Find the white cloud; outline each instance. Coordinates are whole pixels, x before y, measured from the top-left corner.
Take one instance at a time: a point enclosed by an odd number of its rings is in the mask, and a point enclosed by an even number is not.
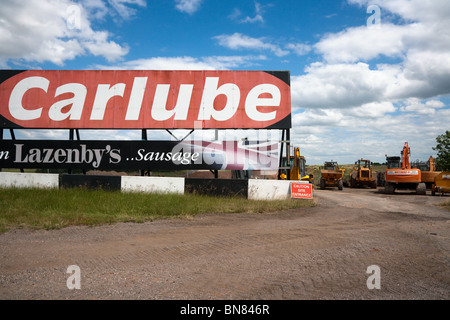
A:
[[[263,5],[260,3],[255,1],[255,15],[252,17],[248,16],[248,15],[243,18],[242,17],[242,13],[240,9],[238,8],[234,8],[232,13],[227,17],[231,19],[231,20],[236,21],[239,23],[262,23],[266,22],[263,16],[265,12],[265,8],[272,6],[272,4],[269,4]]]
[[[325,35],[315,46],[316,51],[322,55],[327,62],[332,63],[347,63],[370,60],[378,57],[382,55],[389,57],[401,57],[404,53],[406,47],[405,36],[414,31],[415,25],[405,27],[389,24],[381,24],[380,28],[368,28],[365,26],[350,28],[338,33]]]
[[[411,86],[405,87],[403,95],[410,97],[429,98],[450,93],[450,51],[446,52],[438,51],[431,51],[426,48],[422,50],[416,50],[409,52],[408,56],[404,63],[403,75],[406,80],[411,82]]]
[[[255,3],[255,16],[251,18],[252,17],[247,16],[247,17],[241,20],[241,22],[246,23],[252,23],[259,22],[263,23],[264,22],[263,13],[263,7],[260,3],[256,2]]]
[[[9,0],[2,3],[0,14],[0,66],[7,67],[9,63],[34,62],[42,63],[48,61],[62,67],[66,61],[82,55],[90,54],[103,57],[110,61],[117,61],[128,53],[129,48],[110,39],[112,35],[105,31],[97,31],[92,28],[90,19],[97,17],[104,17],[110,9],[102,2],[97,0],[86,1],[76,4],[68,0],[30,0],[25,3],[18,0]],[[128,9],[127,4],[146,5],[143,0],[117,0],[109,2],[125,16],[129,17],[133,13]]]
[[[369,28],[365,26],[349,28],[341,32],[324,35],[312,48],[323,57],[323,61],[313,63],[306,67],[303,75],[291,76],[292,110],[304,110],[294,114],[292,136],[297,138],[300,144],[308,144],[308,149],[313,148],[312,156],[318,159],[330,154],[330,144],[333,153],[337,155],[342,154],[341,159],[358,158],[358,153],[364,151],[367,155],[371,155],[378,161],[384,161],[384,153],[397,154],[403,142],[408,140],[414,147],[415,157],[424,159],[434,152],[430,149],[435,145],[435,137],[448,126],[450,119],[449,106],[442,101],[450,96],[450,28],[448,16],[450,6],[449,2],[436,1],[437,7],[426,1],[363,1],[351,0],[362,5],[376,4],[381,6],[381,28]],[[316,135],[318,142],[312,146],[305,142],[306,135]],[[392,23],[395,19],[386,17],[388,13],[401,18],[397,24]],[[344,146],[353,146],[346,156],[341,151]],[[377,64],[373,64],[373,59],[379,59]]]
[[[113,41],[108,41],[109,34],[106,32],[100,31],[102,32],[93,32],[92,37],[81,42],[84,47],[89,50],[90,53],[96,56],[103,56],[107,61],[112,62],[118,60],[122,57],[127,54],[129,50],[128,46],[124,45],[120,45]]]
[[[381,102],[373,102],[369,103],[350,109],[347,114],[355,118],[359,118],[363,122],[370,119],[379,118],[384,117],[388,113],[392,113],[397,111],[397,108],[390,102],[385,101]]]
[[[351,63],[359,61],[368,61],[380,57],[397,58],[405,61],[412,54],[424,51],[435,53],[448,53],[450,50],[450,34],[449,32],[450,24],[438,21],[430,24],[420,22],[400,25],[396,25],[388,23],[382,23],[379,28],[370,28],[363,26],[350,28],[338,33],[325,35],[314,47],[317,53],[321,54],[327,63]]]
[[[102,0],[81,0],[81,4],[86,10],[86,11],[90,18],[97,19],[101,19],[106,18],[104,17],[108,15],[109,9],[105,2]]]
[[[134,8],[130,7],[130,5],[136,5],[141,7],[145,7],[146,5],[146,1],[144,0],[108,0],[108,1],[111,5],[121,17],[125,19],[129,19],[131,16],[135,15],[137,10]]]
[[[302,43],[291,43],[286,46],[287,49],[291,50],[296,54],[300,56],[308,54],[312,49],[313,48],[309,45]]]
[[[336,127],[345,125],[344,120],[344,115],[339,110],[333,109],[318,109],[316,110],[308,109],[303,112],[294,114],[292,122],[294,128],[298,126],[315,127]]]
[[[378,5],[381,9],[381,18],[388,13],[394,14],[400,17],[406,21],[417,21],[432,22],[448,20],[450,13],[450,8],[447,0],[434,0],[430,1],[418,0],[347,0],[351,4],[356,4],[360,6],[366,7],[370,5]]]
[[[90,19],[98,19],[102,20],[109,16],[113,17],[118,16],[122,19],[129,19],[136,15],[137,11],[136,7],[146,7],[146,0],[78,0],[78,2],[86,11]]]
[[[390,81],[390,75],[377,70],[371,70],[368,64],[364,63],[350,64],[326,64],[318,62],[312,64],[305,69],[306,73],[305,75],[291,77],[292,97],[292,105],[293,109],[302,108],[349,108],[372,102],[380,101],[384,98],[384,94],[386,89],[386,81]]]
[[[224,70],[239,67],[253,65],[257,63],[257,61],[266,59],[264,55],[254,56],[215,56],[200,58],[186,56],[182,57],[156,57],[145,59],[140,59],[129,61],[119,64],[111,65],[107,66],[103,65],[96,65],[95,69],[104,69],[145,70]]]
[[[185,12],[189,14],[192,14],[199,10],[202,0],[175,0],[176,6],[175,4],[176,9],[180,11],[181,12]]]
[[[333,107],[344,108],[372,102],[393,102],[404,99],[413,98],[427,99],[439,96],[450,94],[450,19],[450,1],[392,0],[388,1],[349,0],[349,2],[360,6],[379,5],[381,9],[381,21],[380,28],[371,28],[364,26],[348,28],[340,32],[323,36],[314,46],[315,51],[323,57],[323,62],[310,64],[305,70],[305,74],[294,79],[294,83],[297,87],[294,100],[310,107]],[[394,62],[375,65],[370,64],[373,59],[381,59]],[[397,24],[390,22],[395,20],[392,16],[401,18]]]
[[[416,98],[408,98],[410,99],[406,99],[403,103],[403,106],[400,107],[400,110],[404,112],[413,112],[418,114],[429,115],[434,115],[436,112],[436,110],[445,107],[445,105],[442,101],[438,100],[431,100],[424,102]]]
[[[431,100],[427,102],[422,102],[418,100],[409,100],[404,102],[406,107],[412,107],[410,111],[390,113],[397,108],[386,103],[379,105],[367,105],[351,109],[309,109],[293,114],[293,128],[291,134],[291,143],[301,147],[307,159],[308,164],[320,164],[327,160],[333,159],[343,163],[352,163],[360,157],[367,157],[374,162],[385,162],[385,154],[392,155],[398,154],[402,147],[404,142],[408,141],[412,149],[413,159],[426,160],[431,155],[436,153],[431,149],[436,145],[435,137],[444,132],[450,122],[450,109],[442,107],[443,103],[436,100]],[[433,108],[434,112],[423,112],[424,108],[429,110]]]
[[[196,58],[190,57],[153,57],[155,58],[141,59],[129,61],[122,64],[110,66],[101,66],[97,65],[96,68],[103,69],[122,69],[129,70],[127,69],[136,70],[210,70],[214,69],[214,67]]]
[[[380,103],[370,103],[349,109],[307,109],[302,112],[293,113],[293,123],[294,131],[300,125],[303,129],[308,128],[307,131],[317,133],[323,132],[324,128],[340,128],[347,129],[351,131],[357,130],[369,121],[373,122],[379,119],[392,116],[390,114],[397,111],[397,109],[392,103],[386,102]],[[319,127],[319,130],[314,130]]]
[[[235,33],[231,35],[219,35],[212,38],[216,39],[221,46],[234,50],[244,49],[257,50],[268,50],[274,53],[275,55],[280,57],[289,54],[289,52],[280,48],[279,46],[266,41],[266,38],[253,38],[243,34],[239,33]]]

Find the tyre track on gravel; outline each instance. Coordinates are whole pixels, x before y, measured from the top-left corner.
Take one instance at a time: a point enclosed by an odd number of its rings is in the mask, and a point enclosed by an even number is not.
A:
[[[137,224],[119,224],[95,227],[76,227],[47,231],[14,230],[0,236],[0,298],[5,299],[420,299],[448,299],[450,285],[449,272],[449,221],[447,212],[430,206],[431,197],[388,197],[364,190],[350,192],[317,191],[319,207],[264,214],[203,215],[189,220],[178,219]],[[72,264],[80,265],[82,273],[82,290],[68,290],[66,286],[66,267]],[[374,264],[380,266],[382,273],[382,290],[367,290],[367,267]]]

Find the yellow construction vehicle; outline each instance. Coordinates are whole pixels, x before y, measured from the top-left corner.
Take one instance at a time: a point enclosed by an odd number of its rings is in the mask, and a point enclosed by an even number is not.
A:
[[[343,180],[345,169],[340,169],[336,161],[328,161],[324,163],[324,167],[320,170],[321,175],[320,182],[320,189],[324,189],[327,187],[338,187],[339,191],[343,189]]]
[[[437,193],[442,193],[440,194],[446,193],[450,193],[450,171],[445,171],[441,172],[436,176],[431,188],[432,193],[433,197]]]
[[[368,186],[366,187],[376,188],[376,182],[373,176],[372,167],[372,163],[368,160],[361,158],[355,162],[355,166],[350,174],[350,187],[354,188],[359,187],[363,187]]]
[[[430,156],[428,161],[427,162],[423,162],[417,161],[412,163],[412,167],[415,168],[420,169],[421,173],[421,182],[425,184],[428,189],[431,189],[431,187],[435,180],[435,177],[441,173],[441,171],[436,171],[436,160],[431,156]]]
[[[290,156],[290,160],[289,164],[290,168],[290,173],[289,180],[295,180],[308,181],[314,185],[314,174],[306,174],[306,161],[305,157],[300,155],[300,151],[299,147],[293,147],[293,155]],[[288,179],[286,172],[285,171],[280,175],[280,179],[284,180]],[[287,158],[283,158],[283,167],[287,167],[286,159]]]

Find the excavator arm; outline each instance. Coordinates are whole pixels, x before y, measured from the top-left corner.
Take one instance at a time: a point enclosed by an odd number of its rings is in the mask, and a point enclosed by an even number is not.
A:
[[[402,152],[402,169],[411,169],[410,158],[410,148],[408,144],[408,142],[405,142]]]

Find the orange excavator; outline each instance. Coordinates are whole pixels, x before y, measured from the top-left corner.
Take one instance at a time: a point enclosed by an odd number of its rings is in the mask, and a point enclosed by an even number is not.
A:
[[[426,185],[422,182],[420,169],[416,168],[411,168],[410,157],[410,147],[406,141],[401,152],[401,157],[386,157],[387,163],[387,168],[385,174],[385,193],[394,193],[396,189],[401,190],[416,190],[416,194],[426,194]]]

